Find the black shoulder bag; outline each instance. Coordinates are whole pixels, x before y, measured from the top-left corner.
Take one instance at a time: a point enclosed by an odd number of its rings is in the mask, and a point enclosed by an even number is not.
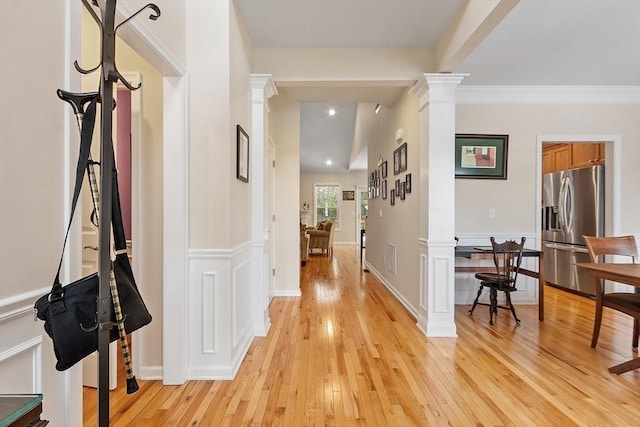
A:
[[[88,161],[95,120],[97,99],[93,99],[89,105],[82,122],[80,152],[77,165],[75,185],[69,222],[64,240],[61,258],[51,291],[37,300],[34,309],[37,317],[45,322],[44,329],[53,341],[54,350],[57,360],[56,367],[57,371],[64,371],[98,349],[97,303],[99,282],[98,272],[64,286],[60,282],[59,278],[64,252]],[[116,174],[114,173],[112,199],[112,223],[116,256],[113,266],[121,306],[123,314],[126,333],[130,333],[150,323],[152,319],[137,288],[126,251],[126,243],[122,221]],[[114,327],[110,331],[110,342],[118,339],[118,329]],[[115,319],[115,314],[112,306],[111,320]]]

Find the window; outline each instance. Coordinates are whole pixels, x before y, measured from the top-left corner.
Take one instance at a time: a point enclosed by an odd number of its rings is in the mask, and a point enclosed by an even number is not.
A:
[[[339,203],[340,185],[336,184],[314,184],[314,201],[315,199],[314,219],[315,223],[328,219],[332,219],[336,224],[336,228],[339,224]]]

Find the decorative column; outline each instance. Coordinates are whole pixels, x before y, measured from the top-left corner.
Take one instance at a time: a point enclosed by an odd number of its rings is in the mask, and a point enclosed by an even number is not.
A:
[[[273,242],[269,231],[269,212],[266,212],[266,197],[271,197],[266,186],[268,182],[267,175],[270,165],[266,164],[268,160],[265,156],[268,144],[268,99],[278,93],[271,75],[261,74],[251,74],[252,92],[252,115],[250,153],[250,173],[252,185],[252,222],[251,233],[252,239],[251,262],[252,266],[251,273],[253,286],[252,303],[252,321],[254,336],[266,336],[270,326],[270,320],[268,311],[270,274],[272,274],[271,246]]]
[[[454,239],[455,227],[455,172],[454,165],[456,88],[466,75],[460,74],[425,74],[410,91],[419,98],[420,148],[420,208],[419,231],[420,281],[420,300],[418,325],[427,337],[456,337],[457,333],[454,319],[455,297],[455,243]]]

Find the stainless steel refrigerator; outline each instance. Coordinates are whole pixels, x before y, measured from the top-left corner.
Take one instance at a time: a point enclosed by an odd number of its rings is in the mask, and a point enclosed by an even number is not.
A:
[[[574,263],[589,262],[589,257],[584,240],[582,235],[597,236],[604,236],[604,166],[594,166],[551,173],[543,175],[543,241],[545,281],[556,286],[587,295],[594,295],[594,279],[581,269],[576,267]]]

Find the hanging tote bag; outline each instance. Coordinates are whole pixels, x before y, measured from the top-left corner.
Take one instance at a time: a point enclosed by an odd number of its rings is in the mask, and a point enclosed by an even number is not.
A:
[[[66,285],[62,286],[59,278],[62,261],[62,257],[50,293],[39,298],[35,303],[34,310],[37,318],[44,321],[44,329],[52,340],[57,361],[56,369],[63,372],[98,349],[97,300],[98,296],[99,278],[97,272]],[[130,333],[150,323],[152,319],[138,290],[126,252],[126,243],[123,229],[116,174],[114,174],[112,198],[112,224],[114,235],[114,243],[117,255],[113,265],[121,307],[124,316],[125,332]],[[96,98],[89,105],[82,122],[80,152],[77,165],[75,185],[69,222],[63,245],[63,254],[80,192],[85,171],[87,167],[95,120]],[[110,328],[110,342],[118,339],[118,328]],[[111,320],[116,318],[112,306]]]

